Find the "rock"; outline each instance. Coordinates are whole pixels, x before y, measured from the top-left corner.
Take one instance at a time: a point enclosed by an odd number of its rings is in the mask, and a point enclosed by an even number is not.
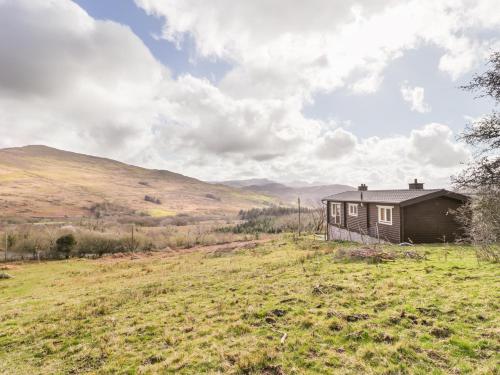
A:
[[[152,355],[146,359],[145,364],[154,364],[162,362],[164,360],[162,356],[160,355]]]
[[[272,314],[278,317],[281,317],[285,315],[287,311],[279,309],[275,309],[271,311]]]
[[[432,335],[438,338],[446,338],[451,336],[452,332],[449,328],[445,327],[437,327],[435,328],[434,328],[430,331],[431,335]]]
[[[276,323],[276,319],[272,318],[274,317],[267,316],[265,319],[266,323],[270,324],[274,324]]]
[[[347,315],[343,318],[347,321],[350,322],[355,322],[361,320],[365,320],[369,318],[369,315],[367,314],[350,314],[352,315]]]

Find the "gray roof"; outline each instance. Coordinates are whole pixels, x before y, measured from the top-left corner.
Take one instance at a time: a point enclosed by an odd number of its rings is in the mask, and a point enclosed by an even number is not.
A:
[[[381,203],[402,204],[406,205],[419,202],[425,200],[444,196],[458,200],[464,201],[468,198],[463,195],[442,189],[433,189],[411,190],[407,189],[405,190],[384,190],[352,191],[348,191],[336,194],[323,198],[323,201],[354,202]]]

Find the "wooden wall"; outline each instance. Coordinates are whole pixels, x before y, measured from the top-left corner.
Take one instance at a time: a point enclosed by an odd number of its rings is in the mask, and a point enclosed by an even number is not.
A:
[[[396,243],[411,241],[415,243],[430,243],[443,242],[444,238],[448,242],[453,242],[462,233],[454,217],[449,211],[457,208],[463,203],[446,197],[441,197],[401,208],[398,204],[364,203],[364,207],[358,206],[358,217],[348,216],[348,202],[340,202],[342,222],[340,227],[371,236],[386,241]],[[378,205],[393,206],[392,215],[392,225],[378,223]],[[334,202],[328,202],[328,224],[334,225],[331,221],[331,210],[330,205]]]
[[[363,204],[363,208],[359,203],[357,203],[358,209],[358,216],[349,216],[348,204],[346,204],[347,213],[346,222],[346,226],[349,230],[364,234],[368,234],[367,211],[367,203]]]
[[[458,201],[443,197],[440,197],[413,205],[404,207],[403,217],[404,223],[403,233],[405,241],[411,240],[416,243],[434,243],[443,241],[443,236],[445,236],[447,242],[453,242],[461,232],[457,223],[453,215],[448,213],[451,210],[458,208],[462,203]]]
[[[369,203],[369,227],[370,236],[377,238],[380,236],[380,239],[390,242],[397,243],[401,242],[400,239],[401,238],[400,233],[401,232],[400,209],[399,205],[395,204],[387,204]],[[392,225],[378,223],[378,205],[385,206],[393,206],[392,215]],[[378,227],[378,233],[376,232]]]

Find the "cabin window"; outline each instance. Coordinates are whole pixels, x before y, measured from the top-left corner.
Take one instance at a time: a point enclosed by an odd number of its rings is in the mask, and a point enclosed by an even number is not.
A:
[[[392,225],[392,220],[393,216],[392,209],[393,211],[393,206],[377,206],[378,210],[378,222],[382,224],[391,225]]]
[[[341,207],[340,203],[332,203],[331,206],[331,222],[334,224],[341,224]]]
[[[352,204],[350,203],[348,204],[349,216],[358,216],[358,205],[356,204]]]

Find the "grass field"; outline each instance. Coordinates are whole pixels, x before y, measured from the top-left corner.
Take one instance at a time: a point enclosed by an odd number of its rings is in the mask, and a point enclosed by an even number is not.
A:
[[[308,240],[294,241],[286,237],[250,249],[190,252],[185,254],[155,254],[135,259],[131,257],[21,264],[7,271],[13,278],[0,281],[0,374],[156,373],[327,374],[496,374],[499,357],[498,286],[500,273],[498,265],[477,262],[471,249],[466,247],[419,246],[412,249],[428,256],[424,261],[402,259],[377,265],[360,262],[348,262],[334,257],[337,249],[354,245],[318,243]],[[394,247],[395,252],[407,249]]]

